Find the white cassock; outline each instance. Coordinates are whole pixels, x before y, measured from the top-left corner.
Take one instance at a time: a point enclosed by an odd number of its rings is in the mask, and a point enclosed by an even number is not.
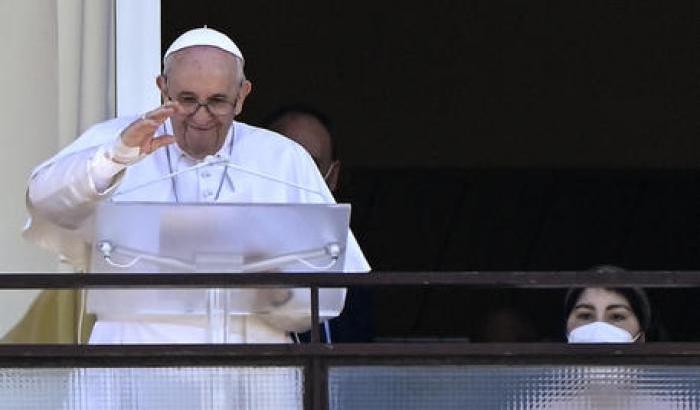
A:
[[[55,156],[37,167],[32,173],[29,184],[27,205],[30,215],[24,235],[39,245],[57,253],[67,262],[83,270],[88,267],[93,213],[98,203],[111,197],[115,201],[182,202],[213,202],[218,191],[217,202],[242,203],[334,203],[333,197],[308,153],[296,143],[276,133],[239,122],[234,122],[218,155],[244,168],[266,174],[319,193],[310,192],[224,167],[205,167],[131,191],[135,187],[173,172],[191,167],[195,163],[174,144],[162,148],[126,169],[115,177],[115,182],[100,194],[88,169],[91,160],[100,147],[113,143],[119,135],[135,118],[117,118],[94,126]],[[91,337],[90,343],[206,343],[206,319],[201,317],[126,317],[112,318],[99,316]],[[229,343],[289,343],[288,332],[301,330],[304,326],[299,320],[285,316],[282,310],[277,321],[252,315],[239,317],[230,326]],[[368,272],[370,268],[353,236],[349,232],[344,272]],[[159,129],[158,135],[172,129],[169,120]]]

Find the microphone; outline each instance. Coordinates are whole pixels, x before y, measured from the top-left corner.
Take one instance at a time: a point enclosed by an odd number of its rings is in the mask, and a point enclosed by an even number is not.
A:
[[[275,182],[293,187],[303,191],[315,194],[325,198],[323,194],[319,191],[308,188],[303,186],[271,175],[266,173],[249,169],[236,164],[224,158],[217,158],[217,164],[222,164],[226,167],[234,170],[252,175]]]
[[[213,166],[222,166],[244,173],[295,188],[299,190],[317,195],[325,199],[325,197],[321,191],[315,190],[304,186],[263,172],[250,169],[237,164],[224,157],[220,157],[212,155],[207,155],[197,164],[182,170],[171,172],[162,176],[152,180],[123,191],[114,192],[112,198],[130,193],[146,187],[178,176],[182,174],[191,172],[201,168]],[[227,179],[230,176],[226,175]]]
[[[210,155],[208,156],[202,161],[193,166],[182,170],[171,172],[165,175],[123,191],[116,192],[111,196],[114,197],[124,195],[141,189],[156,183],[168,180],[181,174],[182,174],[197,170],[197,169],[214,165],[218,164],[221,160],[215,157]],[[216,162],[210,159],[210,157],[215,158]]]

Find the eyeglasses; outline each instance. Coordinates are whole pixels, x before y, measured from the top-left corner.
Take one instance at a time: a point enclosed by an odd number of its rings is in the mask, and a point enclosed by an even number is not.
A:
[[[200,107],[205,107],[210,114],[214,116],[224,116],[232,114],[235,109],[236,101],[232,102],[224,98],[218,97],[209,98],[203,103],[193,96],[186,95],[184,96],[179,96],[174,99],[168,95],[168,99],[177,101],[183,109],[185,114],[189,116],[196,114]]]

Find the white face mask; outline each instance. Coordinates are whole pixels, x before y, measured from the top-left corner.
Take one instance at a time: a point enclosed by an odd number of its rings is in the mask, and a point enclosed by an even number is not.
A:
[[[638,339],[641,333],[634,337],[627,331],[623,329],[605,322],[597,321],[573,329],[568,335],[568,343],[632,343]]]

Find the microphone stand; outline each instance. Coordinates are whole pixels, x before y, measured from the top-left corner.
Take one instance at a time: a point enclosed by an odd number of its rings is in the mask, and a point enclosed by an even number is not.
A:
[[[202,161],[195,165],[186,169],[169,173],[153,180],[144,183],[123,191],[119,191],[113,194],[112,198],[130,193],[156,183],[171,179],[179,175],[193,171],[202,168],[212,166],[223,166],[240,172],[245,173],[295,188],[303,191],[317,195],[324,198],[324,195],[318,191],[293,182],[288,181],[266,173],[249,169],[236,164],[225,158],[218,158],[212,155],[205,157]]]

